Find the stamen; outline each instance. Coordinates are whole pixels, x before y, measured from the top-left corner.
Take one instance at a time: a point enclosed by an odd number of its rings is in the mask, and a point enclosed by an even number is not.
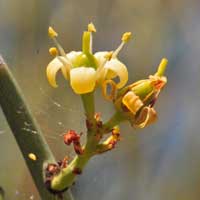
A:
[[[58,36],[57,32],[50,26],[48,29],[48,33],[50,38],[54,38]]]
[[[113,51],[109,51],[111,52],[107,52],[104,56],[105,59],[99,67],[98,66],[97,72],[97,76],[101,76],[101,80],[104,80],[105,78],[106,73],[105,71],[103,75],[102,72],[104,69],[104,67],[107,61],[111,60],[113,53]]]
[[[131,36],[131,32],[127,32],[123,34],[121,39],[122,41],[118,48],[115,50],[112,56],[112,58],[116,58],[119,53],[123,47],[125,43],[126,43],[130,40]]]
[[[125,32],[123,35],[121,40],[125,43],[127,43],[131,38],[132,33],[130,32]]]
[[[51,47],[49,50],[50,55],[55,56],[55,58],[58,54],[58,51],[56,47]]]
[[[113,51],[111,51],[107,53],[104,57],[106,60],[106,62],[110,60],[111,60],[111,59],[113,55]]]
[[[88,32],[96,32],[96,29],[93,23],[92,22],[88,24]]]
[[[61,56],[67,57],[66,56],[66,54],[64,50],[55,37],[51,39],[53,39],[53,41],[57,47],[57,48],[59,51]]]
[[[53,41],[55,44],[61,56],[67,57],[66,56],[66,54],[64,50],[57,40],[56,38],[58,35],[56,31],[51,27],[49,27],[48,32],[49,37],[53,39]]]
[[[88,24],[88,32],[90,32],[90,51],[92,54],[92,52],[93,41],[92,32],[96,32],[96,29],[93,23],[91,22],[92,23]]]
[[[112,58],[116,58],[119,53],[123,47],[125,43],[123,42],[121,42],[121,44],[119,46],[114,52],[112,56]]]

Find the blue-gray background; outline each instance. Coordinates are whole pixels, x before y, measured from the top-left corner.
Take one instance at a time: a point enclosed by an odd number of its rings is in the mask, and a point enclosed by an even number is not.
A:
[[[88,22],[92,21],[98,30],[94,38],[94,50],[114,50],[119,43],[121,34],[126,31],[132,31],[133,39],[123,50],[120,54],[120,58],[128,67],[130,79],[129,83],[144,78],[153,73],[161,58],[165,56],[169,59],[169,65],[167,70],[168,82],[157,103],[156,108],[160,118],[156,124],[142,130],[133,130],[127,123],[122,126],[122,140],[114,151],[92,159],[72,190],[76,200],[119,200],[123,199],[132,200],[200,200],[200,131],[200,108],[199,94],[200,78],[200,0],[149,0],[78,0],[0,0],[0,52],[5,58],[21,87],[29,104],[49,143],[58,160],[67,154],[73,156],[72,149],[64,147],[60,134],[69,129],[84,130],[83,112],[79,97],[74,95],[61,75],[58,78],[59,88],[55,90],[48,85],[45,74],[45,68],[51,58],[48,54],[48,49],[52,44],[47,35],[47,29],[49,25],[54,26],[59,34],[59,39],[66,51],[77,50],[81,49],[81,35]],[[0,184],[6,190],[6,200],[16,200],[39,199],[38,195],[17,145],[1,111],[0,116]],[[107,119],[113,111],[112,106],[101,98],[98,90],[97,95],[97,110],[103,112],[103,118]]]

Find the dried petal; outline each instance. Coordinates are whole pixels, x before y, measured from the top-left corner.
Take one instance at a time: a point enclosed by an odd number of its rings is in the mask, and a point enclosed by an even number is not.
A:
[[[130,91],[126,93],[122,100],[122,102],[128,109],[134,116],[138,110],[143,106],[143,103],[137,95],[134,95],[136,94],[132,91]]]
[[[135,123],[134,121],[134,126],[139,128],[143,128],[152,123],[156,121],[157,119],[157,114],[154,108],[146,107],[144,107],[140,112],[138,118],[137,116]]]
[[[110,80],[105,80],[102,84],[102,94],[104,98],[111,101],[114,100],[116,92],[116,85],[114,81]],[[112,87],[111,88],[111,89],[108,93],[108,86]]]

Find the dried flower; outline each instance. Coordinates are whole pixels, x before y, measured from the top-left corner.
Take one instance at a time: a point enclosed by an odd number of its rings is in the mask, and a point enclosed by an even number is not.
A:
[[[157,119],[157,115],[156,112],[153,107],[155,103],[162,88],[163,88],[167,81],[166,77],[163,76],[163,74],[167,64],[167,59],[163,58],[159,66],[157,72],[155,75],[151,75],[150,74],[149,79],[143,80],[141,80],[128,86],[118,93],[117,97],[115,100],[115,105],[118,110],[123,113],[128,118],[132,125],[136,127],[143,128],[148,125],[152,123]]]

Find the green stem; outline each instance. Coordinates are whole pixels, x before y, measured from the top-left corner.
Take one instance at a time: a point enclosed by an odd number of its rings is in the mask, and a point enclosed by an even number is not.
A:
[[[61,191],[65,189],[70,187],[74,182],[78,174],[82,172],[85,166],[93,155],[96,149],[99,140],[95,138],[94,133],[96,132],[91,130],[88,134],[87,142],[84,149],[84,153],[81,155],[77,155],[66,168],[63,168],[58,175],[54,176],[51,182],[51,188],[56,191]]]
[[[91,157],[92,156],[88,154],[84,154],[82,155],[77,155],[70,164],[66,168],[62,169],[62,171],[56,176],[52,179],[51,183],[51,187],[52,189],[57,191],[61,191],[66,188],[69,188],[74,182],[76,178],[78,173],[80,172],[81,173],[84,167],[88,161]]]
[[[77,172],[82,172],[82,171],[86,164],[92,156],[99,141],[95,139],[96,127],[96,125],[94,117],[95,110],[94,101],[94,93],[92,92],[93,93],[89,93],[81,95],[83,104],[88,123],[93,125],[89,128],[87,127],[88,129],[87,134],[88,132],[87,142],[84,149],[84,153],[81,155],[77,155],[67,167],[61,170],[61,171],[58,175],[54,176],[51,182],[51,188],[56,191],[60,191],[71,186],[75,180],[77,176]]]
[[[92,92],[90,93],[89,93],[81,95],[82,100],[84,109],[85,110],[85,114],[87,118],[87,119],[92,120],[94,119],[95,110],[94,99],[94,93]]]
[[[121,122],[125,121],[125,118],[124,118],[122,113],[117,111],[118,112],[115,112],[113,116],[106,122],[104,123],[103,127],[103,131],[104,135],[106,133],[110,133],[112,131],[113,127],[120,124]]]
[[[27,104],[19,87],[11,72],[0,55],[0,103],[9,125],[16,140],[25,160],[34,181],[41,197],[41,199],[55,200],[56,196],[49,192],[45,186],[44,181],[44,169],[47,163],[55,163],[54,157],[46,142],[40,129]],[[34,153],[38,159],[34,161],[28,157],[29,153]],[[67,192],[63,199],[68,200],[72,199],[70,192]]]
[[[98,147],[101,137],[96,137],[98,132],[100,136],[107,132],[111,131],[113,127],[117,125],[124,120],[124,119],[121,113],[117,112],[116,112],[110,120],[102,127],[98,129],[97,124],[94,118],[95,109],[94,106],[94,96],[93,92],[88,94],[82,95],[82,99],[84,108],[85,109],[85,113],[90,124],[94,124],[87,130],[87,141],[84,149],[84,153],[81,155],[77,155],[71,162],[68,166],[60,171],[60,173],[53,177],[52,181],[51,182],[51,188],[56,191],[61,191],[71,186],[74,182],[77,176],[77,172],[82,172],[85,166],[91,158],[92,156],[96,155],[96,151]]]

